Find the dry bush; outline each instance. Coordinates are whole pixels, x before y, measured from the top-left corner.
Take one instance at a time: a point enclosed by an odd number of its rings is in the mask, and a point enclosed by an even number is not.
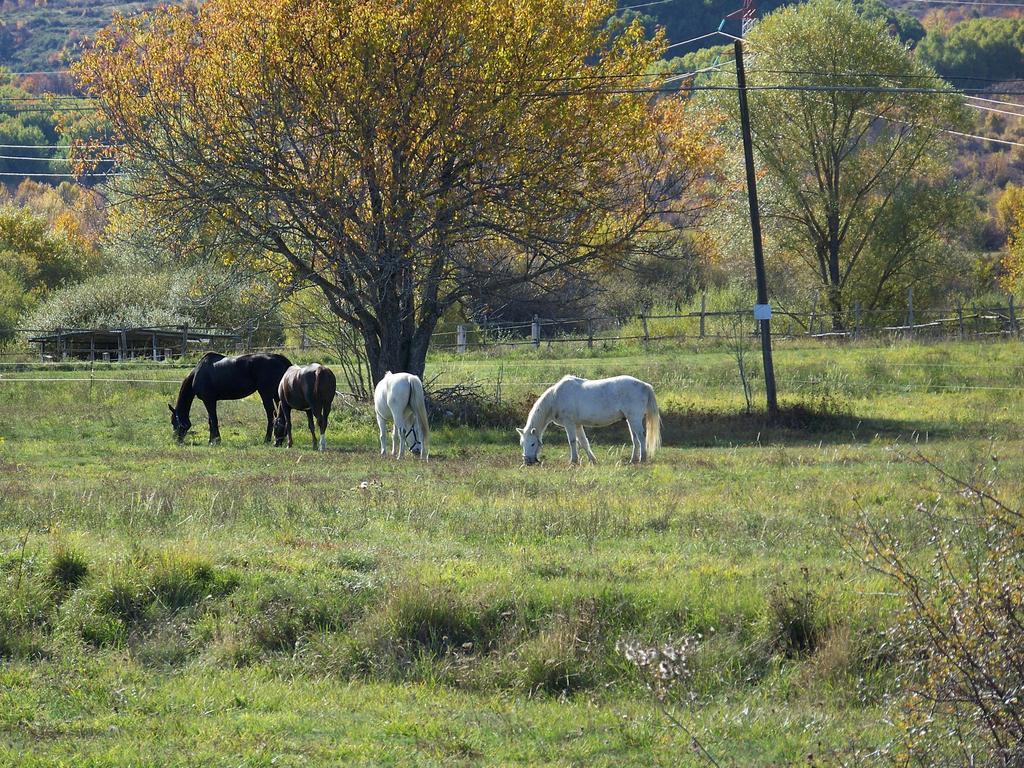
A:
[[[997,498],[994,484],[995,468],[964,481],[920,458],[956,490],[954,494],[917,507],[913,514],[925,518],[929,533],[925,545],[914,547],[903,540],[893,524],[861,521],[859,532],[867,546],[866,564],[892,581],[905,603],[890,637],[903,665],[900,680],[903,705],[902,742],[893,752],[899,765],[1024,766],[1024,646],[1024,517],[1019,508]]]

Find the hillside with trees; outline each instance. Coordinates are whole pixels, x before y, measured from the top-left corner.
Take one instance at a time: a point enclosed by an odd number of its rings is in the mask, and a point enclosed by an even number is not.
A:
[[[115,14],[131,14],[155,6],[156,2],[111,2],[103,0],[3,0],[0,4],[0,67],[19,72],[48,71],[66,66],[68,62],[78,58],[80,43],[111,22]]]
[[[759,162],[770,169],[764,190],[775,294],[795,302],[812,302],[817,294],[836,300],[834,319],[841,325],[853,301],[865,307],[890,303],[916,283],[918,302],[941,301],[952,293],[979,295],[1020,286],[1024,221],[1020,206],[1007,203],[1024,184],[1024,112],[1015,96],[1024,77],[1024,18],[1015,15],[978,16],[971,7],[931,10],[918,4],[888,5],[878,0],[855,0],[851,6],[880,39],[888,33],[896,59],[914,86],[940,75],[957,87],[972,89],[972,96],[956,114],[915,113],[908,98],[876,105],[878,112],[898,120],[913,112],[915,121],[985,138],[944,135],[941,151],[924,151],[926,163],[909,165],[911,185],[901,185],[902,165],[878,190],[891,195],[896,205],[877,211],[869,199],[859,199],[841,238],[825,234],[803,239],[804,233],[831,226],[813,210],[786,207],[804,198],[798,164],[785,160],[801,150],[798,132],[791,147],[761,145]],[[483,262],[478,252],[471,259],[458,242],[451,247],[460,271],[460,289],[436,300],[427,328],[451,313],[522,321],[537,313],[549,317],[597,314],[622,318],[657,304],[679,305],[701,288],[719,287],[747,276],[726,265],[720,254],[745,248],[742,205],[733,210],[720,203],[734,192],[728,185],[718,196],[704,192],[668,206],[684,213],[663,219],[679,233],[672,243],[630,237],[629,247],[606,258],[565,262],[565,250],[545,254],[538,279],[523,281],[523,252],[525,218],[511,229],[486,211],[484,220],[456,220],[461,238],[474,226],[494,227],[501,236]],[[99,145],[118,142],[105,116],[73,82],[66,68],[88,48],[80,44],[122,13],[130,20],[156,3],[93,3],[82,0],[2,1],[0,23],[0,66],[18,75],[0,77],[0,144],[13,148],[0,153],[0,180],[9,191],[5,204],[13,227],[7,240],[30,237],[43,244],[58,262],[67,248],[63,230],[15,210],[25,199],[14,191],[24,179],[55,185],[69,181],[63,175],[85,170],[77,184],[88,189],[108,180],[99,174],[114,168]],[[607,5],[599,9],[608,39],[633,39],[641,30],[668,47],[663,57],[647,56],[639,67],[650,73],[682,73],[722,66],[721,73],[705,72],[695,82],[733,83],[731,44],[723,38],[707,38],[739,4],[732,0],[672,0],[625,10],[607,19]],[[110,251],[163,252],[139,241],[125,246],[114,228],[104,241],[108,258],[82,275],[70,274],[51,284],[35,283],[31,270],[7,270],[5,285],[24,317],[70,319],[73,282],[84,277],[120,286],[113,274],[129,273],[135,263]],[[813,71],[794,77],[772,69],[807,69],[814,56],[792,59],[793,51],[784,46],[767,56],[756,57],[749,68],[752,81],[819,85],[823,82],[850,82],[851,72],[889,71],[894,64],[874,62],[875,51],[835,51],[835,57],[813,68],[835,70],[827,77]],[[219,237],[239,222],[194,204],[186,210],[209,218],[175,230],[184,250],[214,254],[220,263],[246,261],[260,265],[267,243],[225,244]],[[693,97],[685,108],[688,120],[700,115],[700,129],[692,133],[705,153],[700,169],[711,180],[734,174],[735,153],[728,132],[718,138],[713,126],[734,104],[724,91],[716,114],[701,112],[708,99]],[[291,95],[267,81],[263,103],[287,112]],[[755,121],[763,118],[756,101],[769,111],[793,108],[797,101],[781,93],[779,98],[755,99]],[[785,239],[772,230],[773,215],[799,220],[802,226]],[[168,297],[193,291],[191,272],[167,278],[182,291],[167,290]],[[681,114],[678,103],[663,98],[662,130]],[[238,159],[256,156],[240,149],[212,171],[237,171]],[[325,174],[323,190],[331,190],[336,172],[322,162],[305,175]],[[174,251],[152,270],[170,276],[181,254]],[[589,233],[559,232],[554,245],[587,241]],[[853,237],[857,256],[844,268],[842,238]],[[798,268],[802,258],[814,263],[827,252],[817,278]],[[374,307],[356,323],[372,328],[385,307]],[[792,4],[771,2],[758,7],[758,18],[773,19],[772,10]],[[357,287],[327,287],[350,304]],[[509,190],[494,189],[505,210],[512,203]],[[160,312],[186,316],[195,309],[176,305]],[[469,199],[467,212],[477,217],[480,197]],[[698,190],[703,180],[696,174],[682,181]],[[865,106],[859,102],[849,111],[856,124]],[[822,209],[842,204],[841,196],[821,201]],[[865,134],[873,139],[887,134],[874,125]],[[224,73],[213,69],[205,75],[213,85]],[[727,20],[724,31],[739,32],[739,21]],[[306,257],[298,255],[289,268],[301,270]],[[202,184],[185,184],[188,195],[201,190]],[[210,158],[196,145],[201,168]],[[523,213],[536,203],[524,196]],[[211,119],[197,111],[197,126]],[[219,233],[213,238],[195,236],[202,231]],[[584,111],[599,124],[604,115]],[[877,78],[861,78],[857,83],[876,84]],[[273,267],[270,282],[283,279]],[[415,331],[396,329],[402,339]],[[812,111],[809,99],[798,108]],[[425,346],[417,341],[420,361]],[[67,302],[59,312],[52,303]],[[599,167],[600,153],[590,159]],[[435,282],[448,291],[448,281]]]

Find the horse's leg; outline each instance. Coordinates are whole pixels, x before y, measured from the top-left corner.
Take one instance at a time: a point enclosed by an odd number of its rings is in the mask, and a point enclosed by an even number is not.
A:
[[[318,424],[320,432],[319,449],[321,452],[326,451],[326,441],[325,434],[328,424],[328,418],[331,407],[330,402],[322,406],[318,415]]]
[[[378,412],[375,413],[379,431],[380,450],[380,454],[382,457],[386,455],[386,440],[385,436],[386,432],[386,419]]]
[[[577,427],[573,422],[565,421],[563,425],[566,432],[570,450],[570,463],[574,465],[579,463],[577,439]]]
[[[266,395],[261,392],[261,397],[267,417],[267,424],[264,443],[270,444],[272,435],[272,430],[277,401],[276,397]]]
[[[587,436],[582,425],[578,425],[576,431],[577,439],[579,443],[583,448],[588,457],[589,461],[593,464],[596,464],[596,458],[592,450]]]
[[[312,436],[314,450],[318,450],[318,444],[314,421],[314,415],[313,411],[315,406],[311,406],[307,412],[308,422],[308,427]]]
[[[394,414],[395,418],[395,426],[393,434],[393,438],[397,445],[397,457],[400,461],[404,457],[405,449],[405,437],[407,433],[407,428],[403,414]]]
[[[627,427],[630,435],[631,443],[631,454],[630,463],[635,463],[637,459],[637,447],[636,432],[634,428],[633,422],[626,418]]]
[[[216,408],[217,400],[203,400],[204,404],[208,412],[209,427],[210,433],[209,440],[210,444],[216,444],[220,442],[219,425]]]
[[[643,416],[641,415],[637,420],[627,420],[627,424],[631,435],[632,443],[631,463],[639,463],[644,461],[646,457],[645,452],[645,430],[643,424]]]
[[[289,449],[293,446],[292,429],[292,408],[283,402],[282,407],[284,411],[286,423],[287,441],[287,445]]]

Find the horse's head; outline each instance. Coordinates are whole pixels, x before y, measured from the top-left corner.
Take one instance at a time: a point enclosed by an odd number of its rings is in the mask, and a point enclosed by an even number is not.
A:
[[[192,426],[189,416],[180,414],[173,405],[168,405],[171,415],[171,424],[173,433],[176,439],[179,443],[183,442],[185,436]]]
[[[403,434],[403,438],[407,447],[414,455],[419,456],[422,450],[422,443],[419,438],[414,424]]]
[[[284,444],[287,437],[287,419],[285,413],[285,407],[283,402],[278,402],[275,408],[273,427],[275,447],[279,447]]]
[[[528,431],[517,427],[517,431],[520,437],[520,443],[523,455],[523,461],[525,465],[533,465],[539,463],[539,453],[542,446],[542,442],[538,434],[536,428],[532,428]]]

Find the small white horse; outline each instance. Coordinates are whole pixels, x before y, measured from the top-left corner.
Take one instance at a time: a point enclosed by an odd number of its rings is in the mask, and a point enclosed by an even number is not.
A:
[[[584,430],[585,426],[604,426],[626,419],[632,439],[631,462],[641,462],[649,459],[661,444],[661,417],[652,385],[629,376],[620,376],[597,380],[588,380],[573,376],[565,376],[541,395],[531,409],[524,429],[518,428],[524,463],[530,465],[537,463],[543,435],[551,422],[565,429],[570,447],[570,461],[574,464],[579,461],[577,442],[582,445],[591,463],[597,463]]]
[[[407,373],[392,373],[388,371],[375,388],[374,396],[376,417],[379,429],[381,456],[386,455],[386,445],[385,436],[388,417],[392,418],[394,422],[392,434],[392,455],[396,454],[399,459],[403,458],[406,441],[410,440],[410,447],[413,452],[419,451],[420,459],[428,460],[429,428],[422,382],[417,376]]]

